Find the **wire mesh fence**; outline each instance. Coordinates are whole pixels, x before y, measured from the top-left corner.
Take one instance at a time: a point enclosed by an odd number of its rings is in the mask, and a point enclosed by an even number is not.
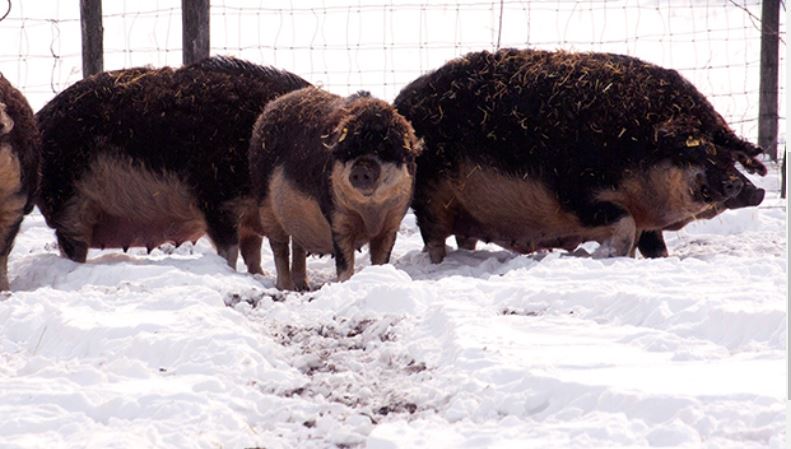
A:
[[[363,89],[388,100],[415,77],[469,51],[507,47],[523,47],[623,53],[679,70],[711,100],[717,110],[743,135],[754,140],[757,132],[760,59],[760,2],[729,0],[588,0],[551,2],[507,0],[488,1],[462,0],[433,2],[408,0],[311,0],[289,1],[213,0],[211,6],[211,53],[228,54],[290,70],[336,93],[344,94]],[[8,17],[0,24],[0,38],[5,44],[0,51],[0,71],[26,94],[36,109],[65,87],[81,78],[79,2],[75,1],[15,2]],[[144,65],[179,65],[181,61],[181,0],[104,1],[105,69]],[[785,23],[781,14],[781,29],[780,99],[785,94]],[[785,141],[785,101],[780,104],[781,143]]]

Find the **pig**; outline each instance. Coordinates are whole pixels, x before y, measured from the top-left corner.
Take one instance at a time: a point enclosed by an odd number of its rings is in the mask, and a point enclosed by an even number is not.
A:
[[[206,233],[219,254],[235,270],[239,249],[250,273],[262,273],[260,262],[261,236],[257,210],[251,197],[247,163],[247,151],[254,122],[268,102],[281,95],[311,85],[293,73],[218,55],[177,69],[144,67],[105,72],[81,80],[54,97],[36,116],[42,133],[42,184],[38,204],[49,226],[54,228],[61,253],[72,261],[85,262],[89,248],[114,248],[145,247],[149,250],[163,243],[194,241]]]
[[[10,289],[7,267],[10,252],[24,216],[33,209],[38,189],[40,150],[40,136],[33,112],[23,94],[12,85],[5,77],[0,74],[0,290],[6,291]]]
[[[758,156],[762,150],[737,136],[701,93],[676,72],[624,55],[506,48],[493,53],[485,51],[466,54],[404,86],[393,104],[410,121],[426,148],[417,160],[416,185],[412,206],[431,261],[438,264],[446,256],[445,239],[454,234],[460,247],[473,248],[478,239],[526,252],[547,248],[572,249],[585,240],[600,242],[595,257],[627,256],[631,254],[638,236],[644,231],[658,231],[700,215],[720,204],[738,196],[744,184],[734,166],[738,161],[748,172],[767,173]]]
[[[368,242],[372,264],[388,263],[400,223],[410,204],[414,183],[415,159],[422,149],[410,124],[388,103],[372,97],[365,91],[344,98],[311,86],[285,95],[270,103],[256,121],[250,145],[250,177],[255,198],[258,203],[262,226],[272,248],[277,274],[276,288],[307,290],[306,253],[334,255],[338,281],[346,280],[354,274],[354,251]],[[289,268],[289,237],[293,254]]]

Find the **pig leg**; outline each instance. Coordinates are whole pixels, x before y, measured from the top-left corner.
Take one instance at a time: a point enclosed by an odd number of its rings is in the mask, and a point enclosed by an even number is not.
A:
[[[233,213],[229,212],[208,211],[204,211],[207,228],[207,233],[215,247],[218,254],[225,259],[228,265],[235,270],[239,252],[239,233],[237,224]]]
[[[430,214],[427,216],[418,215],[418,224],[426,249],[428,252],[431,263],[436,264],[441,263],[446,255],[446,247],[445,242],[448,236],[451,235],[451,227],[452,219],[449,211],[445,211],[442,215]]]
[[[617,222],[610,226],[610,236],[601,242],[599,248],[594,252],[593,257],[597,258],[616,257],[621,257],[628,256],[634,243],[636,232],[635,221],[631,216],[627,215],[618,220]]]
[[[280,224],[269,205],[263,205],[259,210],[260,223],[263,234],[267,236],[273,255],[277,277],[275,287],[281,290],[288,290],[293,289],[293,286],[289,264],[289,236]]]
[[[8,256],[13,246],[13,242],[21,224],[22,218],[22,210],[20,209],[16,220],[4,234],[2,242],[3,242],[2,252],[0,250],[0,291],[5,291],[10,290],[10,284],[8,279],[7,268]]]
[[[265,233],[259,212],[258,207],[251,207],[242,210],[239,228],[239,242],[240,252],[250,274],[264,274],[261,265],[261,259],[262,237]]]
[[[441,263],[446,255],[446,248],[445,241],[452,233],[456,212],[456,203],[452,188],[440,185],[422,193],[414,198],[413,205],[419,229],[424,242],[425,248],[428,252],[431,263],[436,264]]]
[[[618,257],[628,256],[634,244],[637,233],[636,224],[634,218],[618,205],[608,202],[597,202],[584,208],[580,214],[580,219],[583,225],[593,228],[599,228],[604,231],[605,237],[599,241],[600,245],[593,254],[595,258]]]
[[[374,265],[381,265],[389,262],[391,254],[396,238],[397,230],[383,232],[378,236],[371,240],[369,245],[371,262]]]
[[[341,234],[333,232],[333,253],[335,258],[337,277],[337,282],[342,282],[348,280],[354,273],[354,252],[355,248],[353,239],[351,235]]]
[[[0,256],[0,291],[10,291],[10,284],[8,278],[7,265],[8,259],[8,255],[3,255],[5,256]]]
[[[9,290],[9,283],[7,273],[7,260],[24,216],[27,197],[19,193],[24,188],[21,184],[21,173],[19,159],[13,154],[11,146],[0,142],[0,290]],[[0,135],[10,132],[14,122],[5,112],[5,104],[0,101]]]
[[[434,264],[438,264],[442,262],[446,256],[445,239],[440,240],[439,238],[433,238],[427,241],[424,238],[425,245],[429,254],[430,261]]]
[[[58,244],[61,255],[77,263],[83,263],[87,260],[88,245],[87,243],[68,237],[58,229],[56,233]]]
[[[455,238],[458,248],[473,251],[476,249],[477,239],[472,237],[460,235],[456,234]]]
[[[236,270],[236,263],[238,258],[239,252],[239,244],[229,244],[227,245],[217,246],[217,252],[219,256],[224,258],[231,269]]]
[[[640,235],[638,240],[637,247],[642,255],[646,258],[651,258],[668,257],[668,251],[661,230],[656,230],[654,231],[643,231]]]
[[[74,262],[83,263],[87,260],[88,249],[91,243],[93,229],[98,220],[100,211],[98,206],[83,196],[77,195],[68,200],[62,212],[55,222],[55,232],[61,254]]]
[[[250,274],[263,274],[263,271],[261,267],[261,256],[262,236],[250,228],[242,225],[239,232],[239,246],[242,257]]]
[[[268,236],[269,241],[273,254],[277,274],[276,287],[280,290],[289,290],[293,289],[293,285],[289,265],[289,240],[287,235],[278,235],[276,236]]]
[[[263,271],[261,267],[261,249],[263,240],[261,236],[256,234],[241,234],[240,239],[239,248],[244,261],[250,274],[263,274]]]
[[[292,256],[291,275],[294,289],[298,291],[305,291],[309,290],[306,272],[306,252],[304,248],[292,239]]]

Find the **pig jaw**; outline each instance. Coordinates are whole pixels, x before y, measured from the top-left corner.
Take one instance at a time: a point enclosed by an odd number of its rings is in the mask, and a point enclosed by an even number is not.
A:
[[[663,229],[670,225],[695,217],[712,207],[712,203],[706,201],[699,195],[701,178],[706,176],[703,169],[694,165],[681,167],[673,164],[669,161],[663,161],[646,170],[635,173],[622,180],[615,190],[605,189],[596,194],[597,200],[611,202],[620,206],[633,215],[638,229]]]

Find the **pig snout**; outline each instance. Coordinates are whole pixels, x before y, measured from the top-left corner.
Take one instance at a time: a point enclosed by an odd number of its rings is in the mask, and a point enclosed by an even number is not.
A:
[[[757,188],[751,183],[747,183],[739,193],[739,194],[729,199],[725,202],[725,206],[730,209],[736,209],[746,207],[757,206],[763,201],[765,194],[765,189]]]
[[[353,163],[349,177],[349,181],[353,187],[361,191],[369,193],[373,191],[380,176],[381,172],[381,166],[374,160],[366,158],[362,158]]]
[[[762,203],[763,200],[765,195],[765,191],[764,189],[756,188],[754,192],[750,195],[749,200],[748,206],[756,206]]]

